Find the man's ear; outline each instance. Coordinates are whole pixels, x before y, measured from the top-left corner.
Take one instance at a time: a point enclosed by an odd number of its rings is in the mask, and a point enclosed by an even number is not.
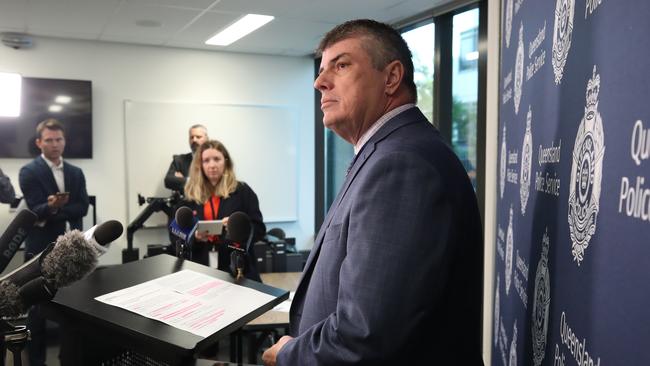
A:
[[[393,95],[398,89],[403,79],[404,73],[404,67],[402,63],[398,60],[394,60],[388,64],[385,68],[386,74],[386,78],[385,91],[387,95]]]
[[[35,138],[34,142],[36,146],[40,149],[41,147],[41,142],[40,138],[36,137],[38,138]]]

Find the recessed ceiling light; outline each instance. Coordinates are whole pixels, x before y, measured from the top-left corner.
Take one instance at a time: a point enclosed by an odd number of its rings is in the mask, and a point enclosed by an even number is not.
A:
[[[209,45],[227,46],[264,25],[275,18],[272,16],[253,14],[248,14],[228,27],[218,33],[206,41],[205,43]]]
[[[20,116],[21,102],[22,76],[16,73],[12,73],[0,72],[0,116],[7,117],[16,117]]]
[[[53,104],[54,105],[50,105],[48,109],[50,113],[51,112],[56,113],[62,111],[63,107],[61,105]]]
[[[73,99],[69,96],[65,95],[60,95],[55,98],[55,103],[62,104],[66,104],[70,103],[71,99]]]
[[[161,27],[162,23],[159,21],[148,19],[143,19],[139,20],[136,20],[135,23],[137,26],[149,28],[154,28]]]

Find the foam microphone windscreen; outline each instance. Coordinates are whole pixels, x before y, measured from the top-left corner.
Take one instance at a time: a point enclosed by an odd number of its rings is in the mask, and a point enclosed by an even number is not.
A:
[[[0,281],[0,315],[8,317],[16,317],[24,312],[24,306],[20,300],[19,291],[19,287],[14,284],[10,281]]]
[[[77,257],[75,251],[77,247],[82,247],[82,249],[90,247],[95,251],[95,257],[102,255],[108,250],[105,246],[112,241],[121,235],[123,229],[121,224],[114,220],[112,220],[93,227],[82,234],[84,241],[73,241],[71,246],[69,236],[60,236],[56,242],[50,244],[40,253],[13,271],[0,278],[2,281],[7,280],[20,287],[37,277],[43,275],[43,261],[54,251],[54,257],[49,257],[47,263],[55,266],[59,264],[66,266],[74,265],[74,262],[70,262],[66,256],[70,255],[72,259]],[[65,244],[54,250],[61,242]],[[56,267],[50,270],[52,274],[56,271]],[[59,261],[52,264],[53,258]]]
[[[232,241],[241,245],[246,246],[248,241],[250,237],[252,228],[251,223],[249,216],[245,212],[237,211],[230,215],[228,219],[227,228],[227,236],[226,238]]]
[[[188,206],[183,206],[176,210],[175,216],[175,220],[177,224],[180,228],[185,229],[191,228],[194,224],[194,216],[192,211]]]
[[[72,230],[59,237],[56,243],[50,252],[42,258],[41,267],[42,274],[47,280],[52,282],[56,288],[64,287],[81,279],[95,268],[97,264],[98,256],[96,248],[88,241],[84,238],[84,234],[77,230]]]
[[[57,291],[44,277],[40,276],[31,280],[24,285],[19,287],[10,281],[5,280],[0,282],[0,316],[5,317],[17,317],[27,312],[32,305],[43,303],[52,299]]]

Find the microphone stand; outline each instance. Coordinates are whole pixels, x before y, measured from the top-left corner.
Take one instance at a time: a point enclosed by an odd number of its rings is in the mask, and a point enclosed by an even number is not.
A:
[[[15,326],[4,320],[0,320],[0,329],[2,332],[2,338],[0,338],[1,349],[0,356],[1,357],[0,366],[5,366],[7,351],[8,350],[12,353],[14,366],[22,366],[22,352],[25,348],[27,340],[30,338],[30,332],[26,326]]]
[[[177,239],[176,240],[176,247],[175,245],[176,256],[181,259],[185,259],[190,260],[192,259],[191,251],[188,249],[190,248],[188,244],[185,240]]]

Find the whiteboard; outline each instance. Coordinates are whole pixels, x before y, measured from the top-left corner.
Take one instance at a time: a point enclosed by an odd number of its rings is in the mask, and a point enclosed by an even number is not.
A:
[[[227,148],[232,158],[237,179],[250,185],[257,195],[265,222],[288,222],[297,220],[297,147],[298,139],[296,114],[291,108],[282,106],[235,105],[148,102],[126,100],[124,120],[128,218],[130,223],[145,208],[137,203],[137,193],[147,197],[168,197],[172,192],[164,187],[164,177],[172,160],[172,154],[189,153],[188,130],[191,125],[199,123],[207,126],[209,138],[221,141]],[[166,216],[161,212],[154,215],[146,222],[146,226],[166,225]]]

